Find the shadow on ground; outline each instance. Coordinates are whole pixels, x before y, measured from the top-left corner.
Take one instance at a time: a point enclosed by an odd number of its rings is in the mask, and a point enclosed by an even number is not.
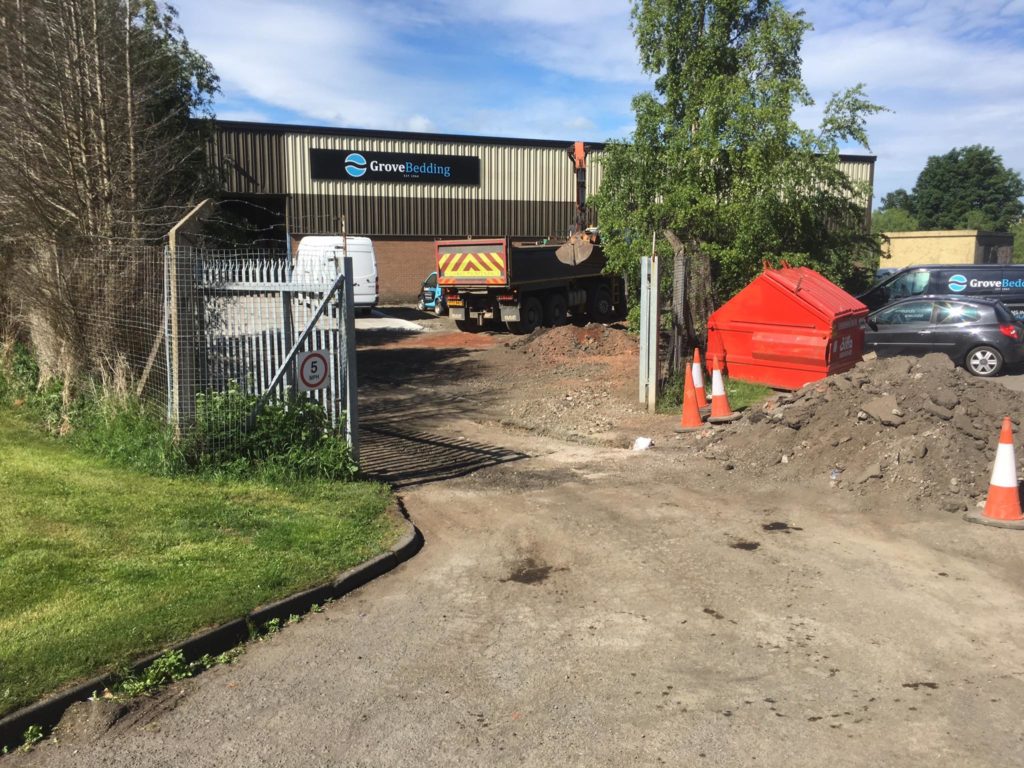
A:
[[[469,416],[472,405],[461,398],[431,397],[429,402],[404,397],[400,398],[383,398],[367,404],[361,411],[360,435],[360,466],[365,477],[401,488],[461,477],[478,470],[528,458],[528,454],[495,445],[478,442],[453,434],[444,434],[442,429],[435,431],[429,427],[450,414]]]
[[[364,475],[369,479],[387,483],[396,488],[406,488],[436,481],[462,477],[478,470],[528,458],[528,454],[457,437],[440,435],[400,426],[397,422],[379,425],[364,423],[361,428],[360,463]]]

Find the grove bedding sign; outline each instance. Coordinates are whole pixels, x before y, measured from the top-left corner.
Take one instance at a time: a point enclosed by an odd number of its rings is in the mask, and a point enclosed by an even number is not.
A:
[[[476,157],[325,149],[310,149],[310,171],[312,180],[339,181],[385,181],[415,183],[460,185],[480,185],[480,159]]]

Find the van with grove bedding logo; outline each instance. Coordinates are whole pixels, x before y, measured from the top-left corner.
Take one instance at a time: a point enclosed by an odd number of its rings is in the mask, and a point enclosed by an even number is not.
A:
[[[346,255],[352,257],[353,271],[353,289],[354,305],[357,313],[368,314],[378,302],[378,274],[374,248],[370,238],[346,236],[305,236],[299,242],[296,261],[292,274],[292,283],[298,283],[331,286],[338,275]]]
[[[924,295],[949,295],[970,298],[982,298],[999,300],[1019,319],[1024,319],[1024,265],[1006,265],[984,264],[948,265],[927,265],[907,267],[885,277],[858,298],[871,312],[901,298]]]

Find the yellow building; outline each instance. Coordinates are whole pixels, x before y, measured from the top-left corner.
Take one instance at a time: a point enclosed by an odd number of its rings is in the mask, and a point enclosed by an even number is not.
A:
[[[885,269],[928,264],[1011,264],[1013,252],[1013,235],[1008,233],[973,230],[942,230],[929,231],[885,232],[879,268]]]

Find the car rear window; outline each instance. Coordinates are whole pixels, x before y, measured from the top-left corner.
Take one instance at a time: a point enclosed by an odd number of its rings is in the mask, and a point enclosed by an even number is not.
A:
[[[996,318],[999,323],[1008,323],[1015,322],[1015,318],[1011,312],[1001,303],[994,304],[994,309]]]

